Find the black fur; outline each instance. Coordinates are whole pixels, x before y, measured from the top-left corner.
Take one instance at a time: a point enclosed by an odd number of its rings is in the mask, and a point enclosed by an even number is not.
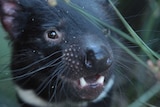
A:
[[[112,36],[116,35],[112,32],[106,34],[101,31],[109,29],[101,29],[96,26],[79,12],[67,4],[62,0],[57,0],[57,5],[53,6],[49,4],[46,0],[0,0],[0,15],[2,23],[4,27],[9,34],[9,37],[12,42],[12,52],[11,69],[14,81],[16,85],[25,90],[32,90],[41,98],[46,101],[50,103],[60,103],[68,101],[76,104],[83,102],[87,102],[88,107],[109,107],[111,95],[106,96],[105,100],[99,102],[93,103],[93,100],[97,98],[103,90],[99,84],[93,84],[83,89],[80,89],[75,86],[73,82],[78,81],[81,77],[85,77],[88,82],[91,83],[97,78],[101,75],[105,76],[105,85],[112,76],[112,67],[114,66],[115,58],[113,50],[114,45],[109,38],[104,36],[111,34]],[[111,8],[109,4],[106,0],[70,0],[74,3],[80,7],[86,12],[98,18],[106,23],[113,25],[112,19]],[[25,104],[23,100],[20,97],[21,107],[33,107],[33,105]]]

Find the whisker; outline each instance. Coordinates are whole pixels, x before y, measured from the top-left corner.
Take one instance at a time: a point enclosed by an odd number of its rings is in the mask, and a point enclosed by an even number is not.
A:
[[[56,96],[56,94],[58,87],[57,89],[58,83],[60,84],[61,84],[62,80],[60,83],[59,82],[60,78],[58,78],[57,77],[56,82],[54,85],[54,89],[55,89],[51,97],[50,98],[49,102],[51,102],[55,96],[55,100],[56,101],[57,101],[56,98],[55,94]],[[61,73],[57,75],[59,75],[63,73],[64,73],[64,70],[65,72],[67,68],[65,64],[62,68],[64,69],[58,73]],[[59,68],[59,70],[60,70],[60,69]],[[52,78],[53,80],[53,77]]]
[[[37,92],[39,92],[39,95],[47,86],[52,81],[52,78],[53,78],[59,74],[59,72],[62,72],[62,71],[58,71],[61,68],[61,66],[63,64],[59,65],[60,66],[60,68],[58,67],[59,69],[56,69],[51,75],[48,76],[43,82],[43,83],[37,88]],[[48,81],[46,82],[46,81]],[[63,68],[63,67],[62,67]],[[51,79],[50,79],[51,78]],[[47,84],[46,84],[47,83]],[[45,85],[44,85],[45,84]]]
[[[51,60],[51,63],[48,63],[43,66],[40,68],[31,72],[29,72],[20,76],[15,77],[14,79],[17,79],[23,77],[27,77],[36,73],[47,68],[51,66],[58,65],[56,64],[52,64],[54,63],[60,59],[62,58],[60,57],[56,59],[56,61],[55,59],[53,63]]]
[[[5,81],[17,79],[23,79],[38,72],[52,66],[55,66],[59,63],[53,64],[63,57],[64,56],[62,56],[58,58],[52,61],[51,61],[48,63],[44,65],[40,68],[37,69],[33,71],[28,71],[27,73],[14,77],[1,80],[0,81]],[[19,70],[19,69],[18,68],[18,70]],[[16,69],[16,71],[17,71],[17,70]]]
[[[13,70],[12,71],[12,72],[16,72],[24,70],[30,68],[28,67],[32,67],[32,66],[41,62],[48,59],[49,58],[56,54],[61,52],[62,51],[57,51],[52,54],[44,58],[32,63],[32,64],[29,65],[25,67],[19,69]]]

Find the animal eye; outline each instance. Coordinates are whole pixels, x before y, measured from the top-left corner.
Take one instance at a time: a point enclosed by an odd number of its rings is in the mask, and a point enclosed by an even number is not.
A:
[[[47,34],[48,38],[53,39],[57,39],[59,37],[56,31],[52,30],[54,31],[48,31]]]
[[[58,43],[62,41],[62,36],[63,36],[62,32],[61,32],[54,28],[53,28],[51,29],[50,29],[46,31],[44,37],[45,35],[45,40],[46,40],[51,43]]]

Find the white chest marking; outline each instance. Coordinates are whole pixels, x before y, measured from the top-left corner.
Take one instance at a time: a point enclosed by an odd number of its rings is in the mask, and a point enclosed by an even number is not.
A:
[[[32,90],[25,90],[21,88],[18,86],[16,86],[16,90],[18,94],[22,101],[23,101],[28,104],[40,107],[65,107],[63,106],[67,103],[55,104],[49,103],[36,95],[36,93]],[[114,83],[114,80],[115,76],[112,76],[109,80],[105,87],[103,92],[94,100],[91,102],[98,102],[105,97],[106,97],[107,94],[111,89]]]
[[[53,105],[45,101],[36,95],[34,91],[30,90],[25,90],[17,86],[16,85],[16,90],[19,96],[22,100],[23,101],[28,104],[29,104],[40,107],[53,107]]]
[[[21,100],[26,103],[37,107],[86,107],[87,103],[86,102],[78,103],[74,103],[69,101],[58,103],[49,103],[36,95],[36,93],[32,90],[27,90],[23,89],[18,86],[16,86],[16,90]]]

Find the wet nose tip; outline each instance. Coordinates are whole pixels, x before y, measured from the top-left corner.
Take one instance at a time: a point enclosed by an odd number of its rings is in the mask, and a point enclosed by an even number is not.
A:
[[[86,68],[91,69],[94,71],[100,71],[98,72],[103,71],[107,69],[111,66],[112,62],[113,62],[111,56],[108,51],[101,49],[97,50],[99,51],[95,50],[97,51],[93,50],[88,50],[86,54],[85,64]]]

